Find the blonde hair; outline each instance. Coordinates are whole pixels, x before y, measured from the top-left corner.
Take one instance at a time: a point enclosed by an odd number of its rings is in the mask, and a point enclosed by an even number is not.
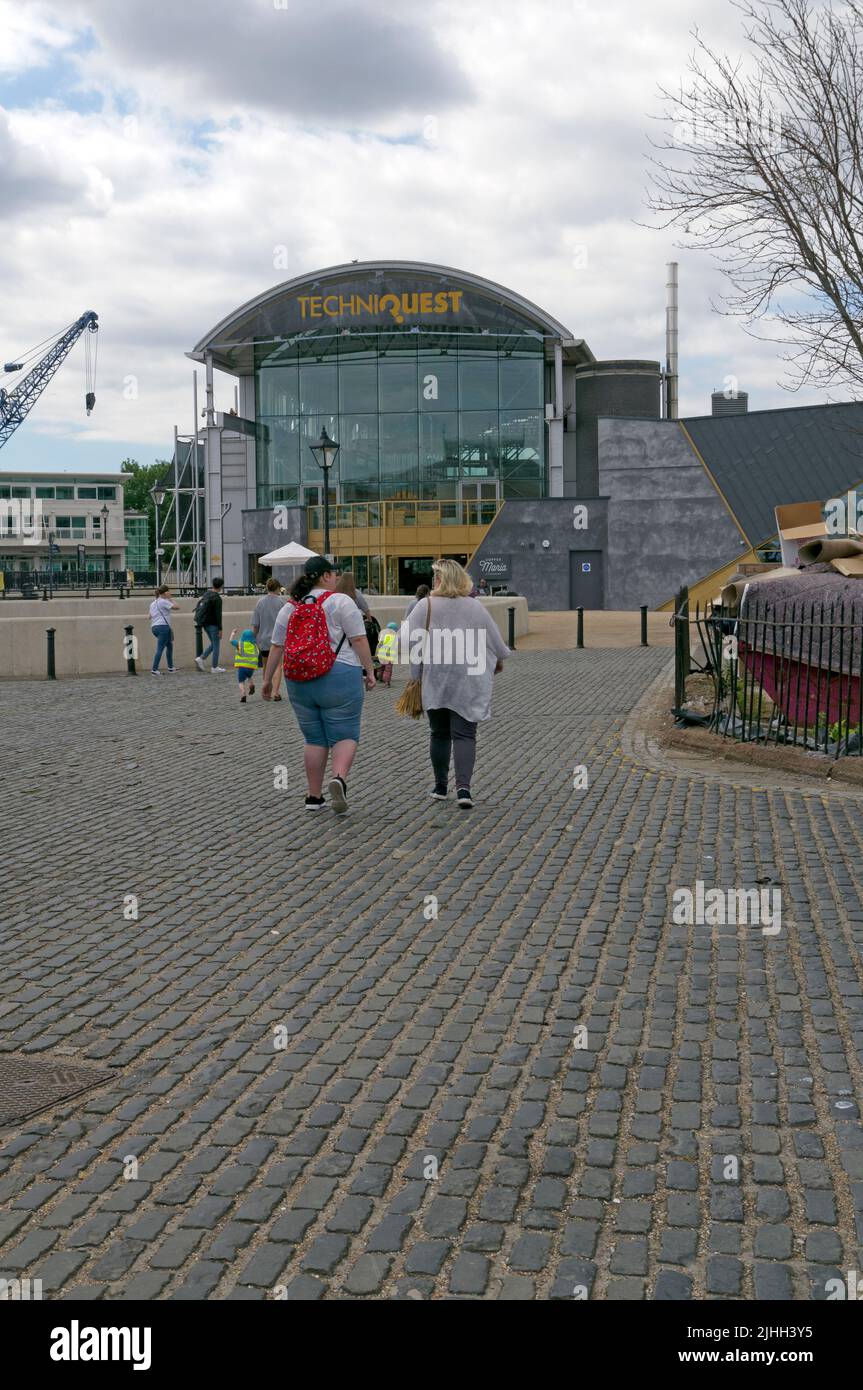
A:
[[[440,578],[440,585],[432,592],[439,597],[461,597],[468,596],[473,588],[473,580],[467,572],[457,561],[450,559],[442,559],[433,563],[432,572]]]

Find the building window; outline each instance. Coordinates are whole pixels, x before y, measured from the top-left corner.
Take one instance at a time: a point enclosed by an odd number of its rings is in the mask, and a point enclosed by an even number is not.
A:
[[[79,486],[77,489],[77,496],[79,500],[98,500],[98,492],[96,487],[90,486]]]
[[[35,495],[37,499],[53,499],[55,496],[55,488],[52,486],[36,486],[35,491]]]
[[[116,501],[116,488],[112,486],[104,486],[100,485],[98,488],[98,496],[97,500],[108,501]]]
[[[58,485],[55,489],[55,495],[57,500],[74,500],[74,488],[66,485]]]

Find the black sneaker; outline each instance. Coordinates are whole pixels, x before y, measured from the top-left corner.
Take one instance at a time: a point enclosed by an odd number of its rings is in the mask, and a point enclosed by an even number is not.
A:
[[[346,812],[347,808],[347,785],[343,778],[337,776],[332,778],[329,784],[329,789],[333,811],[337,814],[342,814]]]
[[[325,800],[323,796],[317,797],[308,795],[305,800],[305,809],[315,811],[324,809],[325,805]]]
[[[471,794],[470,789],[460,789],[457,793],[457,803],[460,808],[465,809],[472,809],[474,805]]]
[[[442,800],[447,799],[448,792],[446,786],[436,785],[430,795],[433,799]]]

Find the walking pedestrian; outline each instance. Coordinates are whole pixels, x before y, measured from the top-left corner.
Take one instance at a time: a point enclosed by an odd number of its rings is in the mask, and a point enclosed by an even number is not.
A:
[[[363,594],[357,589],[353,571],[345,571],[339,577],[336,588],[338,592],[345,593],[356,603],[364,617],[370,615],[370,608]]]
[[[204,671],[206,658],[212,656],[212,673],[223,673],[226,668],[219,666],[220,642],[222,635],[222,591],[224,584],[223,578],[217,577],[213,579],[211,587],[198,603],[195,612],[195,624],[205,631],[209,639],[209,646],[194,661],[199,670]]]
[[[244,630],[240,638],[236,636],[237,629],[232,629],[229,640],[235,655],[234,665],[236,669],[240,691],[240,703],[247,703],[247,697],[255,693],[254,676],[259,664],[259,651],[251,629]]]
[[[163,651],[166,655],[167,671],[172,674],[175,670],[173,652],[173,631],[170,617],[171,611],[178,611],[179,606],[170,599],[170,587],[164,584],[157,588],[155,597],[150,606],[149,613],[153,635],[156,639],[156,647],[151,670],[152,674],[161,675],[160,664]]]
[[[308,810],[324,809],[323,782],[328,760],[332,756],[329,790],[333,810],[338,814],[347,810],[347,778],[357,752],[365,690],[374,689],[375,681],[371,655],[362,614],[349,595],[336,591],[338,576],[330,560],[315,555],[308,560],[274,626],[262,691],[264,701],[271,698],[275,667],[284,657],[286,689],[304,739],[304,763],[308,789],[305,805]]]
[[[430,592],[430,586],[426,584],[420,584],[417,588],[414,598],[408,604],[405,610],[404,618],[406,619],[411,613],[419,601],[428,596]]]
[[[430,755],[434,776],[433,799],[447,799],[451,758],[453,763],[458,807],[467,810],[473,807],[471,784],[475,764],[477,724],[490,720],[494,677],[510,652],[487,608],[470,594],[474,584],[469,574],[455,560],[443,559],[433,564],[433,592],[415,606],[409,619],[410,677],[421,681],[422,707],[428,716],[430,731]]]
[[[266,592],[258,601],[255,607],[251,625],[254,638],[259,650],[259,661],[261,668],[266,669],[274,624],[285,603],[281,595],[281,584],[276,578],[270,577],[266,583]],[[273,691],[272,698],[274,702],[281,702],[283,696],[279,693],[282,677],[282,669],[280,665],[275,668],[272,685]]]

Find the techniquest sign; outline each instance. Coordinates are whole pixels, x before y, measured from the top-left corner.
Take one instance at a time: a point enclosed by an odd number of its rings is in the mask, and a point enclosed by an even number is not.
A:
[[[424,317],[458,315],[462,309],[464,294],[463,290],[420,291],[363,295],[359,293],[297,296],[301,321],[324,318],[379,318],[388,315],[398,324]]]

